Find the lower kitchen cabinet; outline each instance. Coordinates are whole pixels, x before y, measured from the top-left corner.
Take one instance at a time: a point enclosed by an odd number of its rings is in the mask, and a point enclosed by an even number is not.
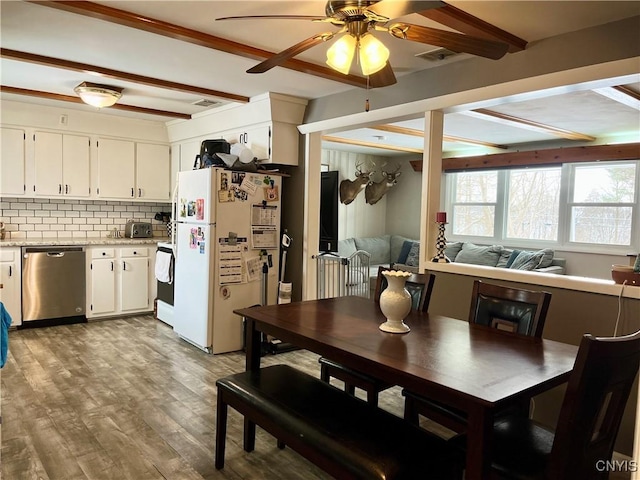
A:
[[[3,247],[0,251],[0,284],[3,288],[0,288],[0,300],[4,305],[12,319],[12,326],[18,326],[22,324],[21,295],[21,249],[18,247]]]
[[[152,274],[154,261],[155,248],[140,246],[114,247],[89,247],[87,254],[88,263],[87,268],[87,317],[92,318],[144,312],[150,312],[153,308],[153,296],[155,296],[155,286]]]

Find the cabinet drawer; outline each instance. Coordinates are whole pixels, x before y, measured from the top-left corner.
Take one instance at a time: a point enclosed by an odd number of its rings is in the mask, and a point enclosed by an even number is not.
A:
[[[91,257],[92,259],[103,258],[114,258],[115,256],[115,249],[113,248],[98,248],[96,249],[91,249]]]
[[[120,255],[122,258],[129,257],[148,257],[148,247],[125,247],[120,249]]]
[[[5,262],[12,262],[17,260],[18,259],[16,254],[17,252],[13,250],[3,249],[1,250],[0,251],[0,261]]]

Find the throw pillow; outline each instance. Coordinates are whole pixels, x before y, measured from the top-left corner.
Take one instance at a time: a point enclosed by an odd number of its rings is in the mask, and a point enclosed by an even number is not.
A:
[[[543,254],[542,252],[521,251],[514,260],[509,268],[513,269],[528,270],[532,270],[538,267],[542,258]]]
[[[488,246],[479,246],[469,243],[464,243],[461,250],[456,257],[456,263],[465,263],[495,267],[500,257],[503,247],[498,245]]]
[[[552,249],[543,249],[536,252],[538,253],[542,253],[542,258],[539,265],[535,268],[543,268],[551,266],[553,260],[554,254],[554,250]]]
[[[521,250],[514,249],[510,256],[506,265],[506,268],[511,268],[511,267],[515,260],[521,252]]]
[[[409,253],[414,242],[410,241],[404,241],[399,255],[397,259],[397,263],[404,264],[406,263],[407,257]]]
[[[454,262],[456,258],[463,246],[463,242],[448,242],[445,249],[445,254],[447,258],[453,262]]]
[[[508,268],[507,265],[511,255],[513,251],[509,249],[503,249],[501,253],[501,255],[496,265],[496,267],[503,268]]]
[[[405,261],[406,265],[410,266],[419,267],[419,254],[420,244],[417,242],[413,242],[410,250]]]

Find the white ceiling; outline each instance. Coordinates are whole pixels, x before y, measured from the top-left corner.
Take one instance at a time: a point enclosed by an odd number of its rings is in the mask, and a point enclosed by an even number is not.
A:
[[[246,74],[246,70],[261,61],[249,59],[109,22],[32,3],[2,0],[0,40],[2,48],[52,57],[249,97],[269,91],[313,99],[349,90],[356,87],[279,67],[262,74]],[[304,20],[258,20],[214,21],[222,16],[295,14],[324,16],[324,1],[130,1],[94,2],[274,52],[278,52],[317,33],[337,30],[332,25]],[[640,15],[640,1],[449,1],[455,7],[527,41],[530,47],[537,41],[565,33]],[[638,110],[591,91],[578,91],[557,96],[505,103],[492,110],[548,125],[597,137],[640,131]],[[204,98],[225,102],[222,98],[147,86],[129,81],[102,79],[91,74],[3,58],[0,62],[1,85],[73,96],[73,87],[84,81],[110,84],[124,88],[121,104],[188,114],[198,113],[206,109],[192,104]],[[462,113],[452,113],[445,116],[445,134],[497,144],[526,144],[553,140],[556,136],[472,117]],[[380,39],[390,48],[395,75],[400,78],[408,73],[470,58],[466,53],[438,62],[429,62],[416,55],[438,48],[381,35]],[[339,133],[342,137],[422,148],[421,138],[367,129]],[[92,110],[89,106],[3,92],[3,99]],[[327,46],[320,44],[295,58],[322,65]],[[104,109],[104,114],[168,121],[172,117]],[[408,22],[443,29],[447,28],[416,14],[403,18]],[[445,142],[444,150],[452,152],[461,149],[474,153],[468,144]],[[382,154],[380,150],[334,144],[326,144],[330,147]],[[398,123],[404,127],[423,129],[423,121],[419,119]],[[627,85],[632,91],[640,92],[640,82]]]

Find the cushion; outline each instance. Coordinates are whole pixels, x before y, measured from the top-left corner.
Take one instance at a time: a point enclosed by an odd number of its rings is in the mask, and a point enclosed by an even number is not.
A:
[[[500,257],[497,264],[496,263],[496,267],[501,268],[508,268],[507,265],[513,251],[514,250],[507,249],[503,249]]]
[[[400,235],[392,234],[390,237],[390,259],[391,263],[395,262],[399,257],[403,246],[405,241],[413,242],[417,240],[406,237]]]
[[[338,254],[342,257],[348,257],[357,251],[354,239],[352,237],[347,239],[338,241]]]
[[[405,264],[410,250],[413,244],[413,242],[408,240],[404,241],[399,255],[397,258],[396,262],[401,264]]]
[[[381,264],[385,264],[389,265],[391,263],[390,256],[390,239],[389,235],[382,235],[384,236],[362,238],[358,237],[354,239],[357,250],[363,250],[367,252],[371,255],[370,262],[371,265]]]
[[[445,249],[445,253],[446,257],[450,259],[453,263],[462,248],[463,244],[463,242],[449,242],[446,247]]]
[[[420,246],[419,242],[413,242],[411,246],[410,250],[405,261],[406,265],[410,266],[419,267],[419,254]]]
[[[511,266],[514,262],[515,260],[521,252],[521,250],[514,249],[511,253],[506,265],[506,268],[511,268]]]
[[[464,243],[461,250],[455,258],[456,263],[465,263],[495,267],[500,257],[503,247],[498,245],[488,246],[480,246],[470,243]]]
[[[538,268],[544,268],[550,265],[553,258],[553,250],[549,249],[545,249],[534,252],[526,251],[520,251],[508,268],[524,270],[532,270]]]

